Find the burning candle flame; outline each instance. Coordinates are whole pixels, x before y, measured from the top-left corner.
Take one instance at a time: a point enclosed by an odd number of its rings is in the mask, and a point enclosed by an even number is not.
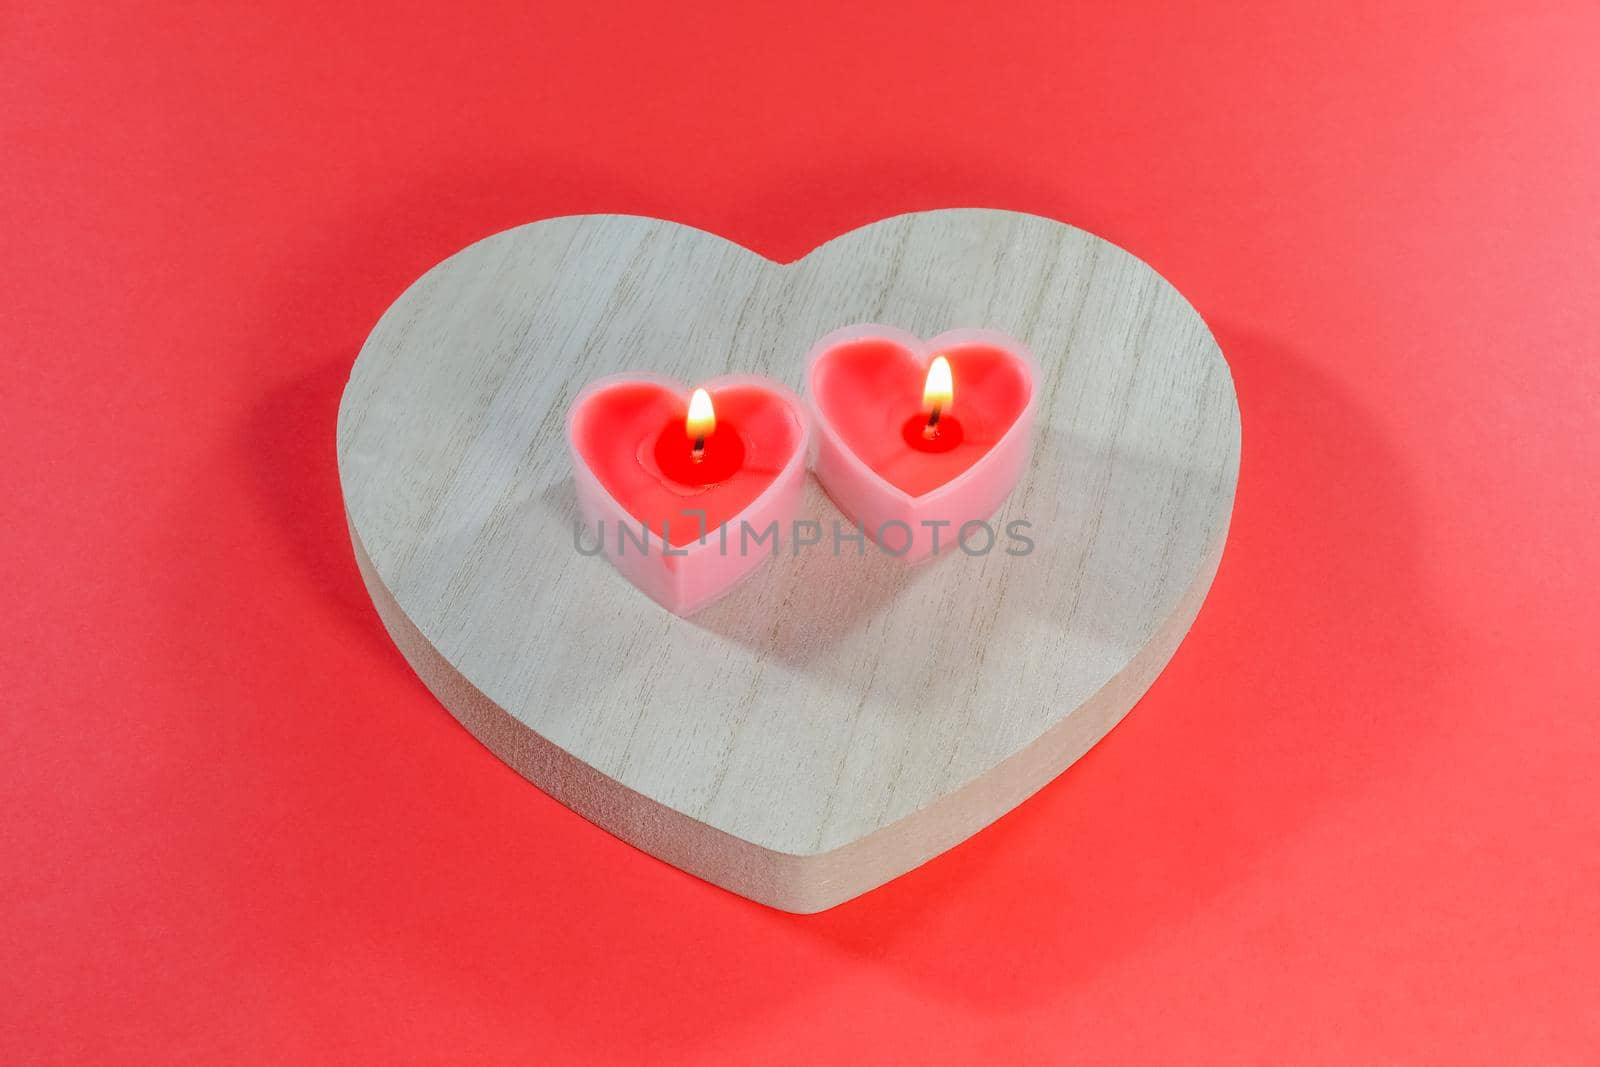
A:
[[[699,459],[703,453],[706,439],[715,431],[716,421],[714,410],[709,393],[703,388],[696,388],[692,393],[685,422],[686,435],[693,443],[695,459]]]
[[[940,354],[931,361],[926,378],[923,401],[924,407],[931,413],[947,413],[953,401],[953,377],[948,359]]]
[[[939,424],[942,416],[953,401],[953,378],[948,358],[939,354],[931,361],[925,382],[924,397],[924,406],[929,412],[928,419],[923,431],[923,436],[930,441],[938,437],[940,432]]]

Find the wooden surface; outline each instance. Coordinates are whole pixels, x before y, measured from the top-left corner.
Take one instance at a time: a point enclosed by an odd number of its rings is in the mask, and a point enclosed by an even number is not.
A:
[[[901,216],[857,230],[784,267],[693,229],[636,217],[592,216],[536,222],[481,241],[429,271],[388,310],[361,351],[339,409],[339,466],[358,562],[384,622],[423,680],[485,745],[546,791],[624,840],[730,890],[789,911],[818,911],[878,885],[957,843],[1030,795],[1107,732],[1155,679],[1194,618],[1221,557],[1237,478],[1240,427],[1230,372],[1204,324],[1178,293],[1135,257],[1070,226],[1011,212],[960,210]],[[914,569],[882,555],[815,551],[769,564],[726,599],[690,620],[674,618],[637,592],[603,559],[574,551],[575,502],[562,428],[568,402],[587,380],[628,369],[697,381],[727,372],[760,372],[798,388],[812,341],[843,324],[887,322],[927,336],[962,325],[999,329],[1030,344],[1043,373],[1033,463],[995,523],[1026,519],[1037,547],[1030,555],[951,556]],[[827,525],[837,514],[812,481],[806,507]]]

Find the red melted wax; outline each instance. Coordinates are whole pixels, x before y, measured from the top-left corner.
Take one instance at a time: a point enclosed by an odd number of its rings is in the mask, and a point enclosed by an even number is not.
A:
[[[721,418],[715,431],[704,438],[702,447],[696,456],[695,442],[686,433],[682,422],[665,426],[657,438],[653,451],[656,466],[670,480],[688,489],[703,489],[728,480],[742,468],[745,457],[745,449],[737,426]]]
[[[902,436],[908,446],[918,451],[926,453],[940,453],[952,451],[963,443],[966,435],[960,422],[952,416],[943,415],[930,428],[930,417],[919,413],[906,420],[902,428]]]

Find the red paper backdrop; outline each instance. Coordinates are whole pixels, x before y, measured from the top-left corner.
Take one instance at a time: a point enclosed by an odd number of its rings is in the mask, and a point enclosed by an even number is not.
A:
[[[1600,409],[1600,10],[1590,3],[1098,4],[741,3],[430,5],[414,12],[335,4],[12,4],[0,18],[0,347],[4,754],[0,788],[0,1060],[210,1062],[967,1060],[982,1054],[1076,1061],[1592,1062],[1600,1039],[1597,414]],[[1083,761],[989,831],[882,890],[814,918],[771,912],[679,873],[597,831],[501,766],[436,704],[385,637],[360,585],[342,524],[332,442],[338,393],[365,332],[412,278],[473,239],[544,215],[623,210],[691,222],[783,259],[879,216],[958,204],[1022,209],[1074,222],[1135,251],[1184,291],[1213,326],[1235,372],[1246,430],[1235,525],[1213,594],[1171,667],[1132,715]]]

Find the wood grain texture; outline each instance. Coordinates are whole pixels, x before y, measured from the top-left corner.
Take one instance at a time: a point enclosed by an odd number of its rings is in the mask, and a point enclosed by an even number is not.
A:
[[[1025,799],[1102,737],[1151,685],[1195,617],[1221,558],[1237,478],[1241,427],[1229,369],[1200,317],[1171,286],[1133,256],[1071,226],[1006,211],[960,210],[903,215],[853,232],[781,266],[704,232],[655,220],[613,215],[555,219],[510,230],[473,245],[424,275],[383,316],[357,359],[339,411],[338,458],[356,556],[384,623],[428,687],[495,754],[565,804],[639,848],[728,889],[787,911],[816,912],[872,888],[949,848]],[[1030,555],[949,556],[918,567],[852,545],[779,559],[692,620],[672,617],[629,586],[606,561],[574,550],[575,500],[562,428],[567,405],[587,380],[625,370],[650,370],[691,382],[730,372],[761,372],[799,389],[811,343],[835,327],[882,322],[928,336],[959,326],[994,328],[1029,343],[1042,368],[1036,444],[1030,468],[994,524],[1026,519],[1036,547]],[[829,527],[838,514],[813,481],[806,510]]]

